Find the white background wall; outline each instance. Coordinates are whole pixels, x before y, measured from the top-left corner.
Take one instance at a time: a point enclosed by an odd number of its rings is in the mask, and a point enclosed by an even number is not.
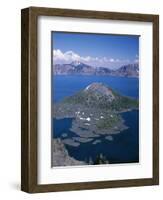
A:
[[[60,1],[52,0],[18,0],[12,1],[7,0],[1,1],[0,10],[0,93],[0,146],[0,199],[18,199],[16,200],[25,199],[57,199],[55,200],[64,199],[87,199],[91,198],[98,199],[100,198],[105,199],[111,199],[118,200],[116,199],[134,200],[146,198],[147,200],[154,199],[160,200],[163,194],[162,175],[160,171],[160,186],[156,186],[133,188],[110,189],[100,190],[68,192],[52,193],[38,194],[30,195],[20,191],[20,55],[21,51],[20,44],[20,9],[29,6],[37,6],[84,9],[126,12],[151,13],[160,14],[160,35],[163,34],[162,20],[163,16],[163,5],[161,5],[161,0],[143,0],[139,1],[127,0],[84,0],[58,0]],[[163,152],[161,132],[163,129],[163,125],[161,125],[161,117],[160,120],[160,154],[162,155]],[[161,57],[160,59],[160,80],[163,75],[163,71],[161,68]],[[160,169],[163,165],[163,160],[160,155]],[[160,103],[163,99],[163,95],[160,89]],[[160,40],[160,57],[162,48],[161,43],[161,37]],[[163,83],[163,78],[160,82],[160,87]],[[160,106],[162,110],[162,105],[160,105]],[[162,112],[160,116],[162,117]]]

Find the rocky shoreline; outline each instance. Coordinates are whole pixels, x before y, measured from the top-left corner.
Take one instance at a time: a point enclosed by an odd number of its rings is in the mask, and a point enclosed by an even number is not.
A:
[[[63,143],[60,139],[53,139],[52,144],[52,167],[63,166],[80,165],[85,165],[86,163],[82,161],[79,161],[75,159],[68,154],[68,152]]]

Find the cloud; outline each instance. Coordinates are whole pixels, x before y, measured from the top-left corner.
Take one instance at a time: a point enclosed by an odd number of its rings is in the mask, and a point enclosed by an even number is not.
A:
[[[112,58],[109,59],[110,62],[114,62],[114,59]]]
[[[139,56],[136,54],[135,56],[134,63],[139,63]]]
[[[118,58],[104,57],[95,57],[87,56],[83,57],[76,53],[71,50],[63,53],[60,49],[57,49],[53,50],[53,62],[56,64],[68,64],[74,61],[79,61],[92,66],[97,67],[106,67],[114,69],[121,67],[122,65],[129,64],[131,61],[127,59],[125,60],[124,58],[123,60]],[[134,56],[136,57],[134,61],[133,61],[134,63],[137,59],[138,61],[138,56]]]
[[[55,62],[70,62],[78,60],[79,61],[83,61],[87,62],[91,61],[92,58],[90,56],[84,57],[82,57],[76,53],[72,51],[71,50],[64,53],[60,52],[62,51],[58,49],[57,50],[53,50],[53,58]]]

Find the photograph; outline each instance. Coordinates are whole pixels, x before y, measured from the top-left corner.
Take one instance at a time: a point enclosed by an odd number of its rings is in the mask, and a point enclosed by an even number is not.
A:
[[[51,35],[52,39],[52,115],[52,167],[109,164],[139,163],[139,35],[117,35],[107,34],[83,33],[57,32],[53,31]]]

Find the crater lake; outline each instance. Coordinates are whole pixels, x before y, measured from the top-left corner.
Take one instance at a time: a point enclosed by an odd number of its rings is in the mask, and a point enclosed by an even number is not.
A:
[[[94,163],[97,158],[97,156],[102,155],[108,160],[110,164],[117,163],[132,163],[139,162],[139,110],[133,110],[119,114],[124,118],[124,123],[128,128],[116,134],[109,134],[110,137],[106,139],[106,135],[102,135],[97,138],[93,138],[91,141],[85,142],[80,142],[80,146],[75,146],[67,144],[64,144],[70,156],[77,160],[82,161],[89,163],[90,161]],[[126,77],[104,76],[82,75],[54,75],[52,78],[52,103],[54,106],[65,98],[73,95],[82,90],[92,83],[97,82],[107,85],[123,96],[133,97],[131,98],[139,99],[139,78]],[[55,119],[52,115],[52,137],[55,138],[66,139],[70,139],[73,137],[77,137],[77,134],[71,130],[73,118],[69,118]],[[99,142],[94,142],[98,140]]]

